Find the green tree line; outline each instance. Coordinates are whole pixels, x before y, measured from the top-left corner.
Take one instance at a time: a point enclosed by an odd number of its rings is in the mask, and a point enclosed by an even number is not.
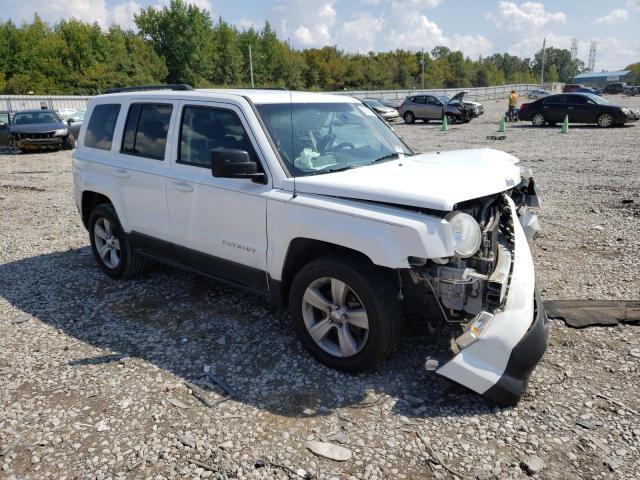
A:
[[[299,50],[290,48],[267,23],[260,29],[251,28],[241,31],[221,18],[214,20],[206,10],[180,0],[173,0],[166,6],[145,8],[135,16],[136,32],[113,25],[107,29],[73,19],[61,21],[51,26],[35,15],[32,22],[17,25],[10,20],[0,24],[0,92],[10,94],[98,94],[111,87],[165,83],[187,83],[197,87],[250,87],[249,48],[252,53],[255,86],[285,86],[298,89],[331,91],[347,89],[403,89],[428,88],[485,86],[515,83],[534,83],[538,81],[542,60],[541,51],[532,60],[503,53],[473,60],[442,45],[424,53],[399,49],[394,51],[363,54],[346,53],[333,46]],[[545,53],[545,80],[569,82],[584,66],[580,60],[572,60],[568,50],[548,48]]]

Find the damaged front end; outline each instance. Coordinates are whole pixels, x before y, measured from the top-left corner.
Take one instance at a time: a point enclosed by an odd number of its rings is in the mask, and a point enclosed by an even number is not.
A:
[[[525,391],[530,373],[543,354],[546,344],[546,321],[541,303],[536,300],[533,264],[527,241],[538,235],[538,220],[529,208],[540,206],[533,179],[525,173],[522,182],[504,193],[460,204],[454,214],[471,216],[479,229],[475,231],[471,220],[459,227],[452,221],[452,234],[479,238],[467,252],[462,251],[449,258],[436,258],[422,261],[414,259],[409,274],[413,286],[424,293],[422,304],[427,307],[426,316],[431,319],[440,317],[448,322],[459,324],[458,334],[451,341],[451,358],[437,363],[436,372],[468,387],[502,404],[514,405]],[[525,346],[519,346],[530,331],[535,331],[535,349],[529,340]]]

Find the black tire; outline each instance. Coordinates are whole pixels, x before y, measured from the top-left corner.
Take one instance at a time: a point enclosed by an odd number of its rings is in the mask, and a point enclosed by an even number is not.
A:
[[[597,118],[597,125],[601,128],[611,128],[615,126],[615,118],[613,114],[606,112],[600,114]]]
[[[140,274],[144,267],[144,259],[133,251],[127,236],[121,226],[114,208],[110,203],[107,203],[96,206],[90,214],[89,223],[89,234],[92,251],[95,259],[102,271],[110,277],[115,279],[132,278]],[[113,268],[109,267],[103,260],[98,252],[96,244],[95,231],[96,222],[102,219],[106,219],[110,224],[112,228],[113,236],[119,241],[119,264]]]
[[[63,150],[71,150],[76,147],[75,146],[75,139],[73,135],[74,134],[69,133],[63,140],[62,147]]]
[[[412,124],[414,123],[416,119],[414,114],[412,112],[408,111],[403,115],[403,118],[406,124]]]
[[[532,115],[531,120],[533,126],[536,127],[542,127],[545,125],[546,121],[543,114],[537,112]]]
[[[401,305],[397,298],[398,287],[389,275],[369,262],[346,255],[337,254],[322,257],[307,264],[297,273],[290,288],[289,301],[290,314],[295,331],[303,344],[318,361],[332,368],[352,373],[362,372],[375,366],[389,355],[397,347],[403,319]],[[303,301],[307,288],[315,282],[327,278],[337,279],[345,283],[360,301],[368,319],[368,335],[360,350],[352,356],[344,357],[333,355],[323,349],[311,336],[306,326],[303,311],[305,307]]]

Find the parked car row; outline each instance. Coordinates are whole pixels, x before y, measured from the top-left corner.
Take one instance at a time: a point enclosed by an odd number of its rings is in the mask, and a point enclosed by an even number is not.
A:
[[[34,109],[15,112],[0,111],[0,147],[8,146],[15,152],[21,151],[25,152],[42,150],[73,149],[84,117],[85,110],[61,109],[57,110],[45,109]]]
[[[519,119],[531,121],[534,126],[539,127],[546,125],[555,125],[561,122],[567,117],[570,123],[577,123],[596,124],[600,127],[610,127],[640,120],[640,109],[634,109],[612,103],[606,99],[590,93],[564,93],[562,94],[550,95],[530,103],[521,104],[518,114]]]

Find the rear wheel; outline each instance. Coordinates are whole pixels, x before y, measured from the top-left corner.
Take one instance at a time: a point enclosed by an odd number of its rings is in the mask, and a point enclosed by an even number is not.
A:
[[[120,224],[115,210],[111,204],[100,204],[92,211],[89,221],[89,230],[91,246],[94,257],[100,268],[109,276],[115,279],[126,278],[132,278],[140,274],[144,266],[144,261],[142,257],[134,252],[126,235]]]
[[[415,121],[415,117],[413,113],[411,112],[406,112],[403,117],[406,124],[413,124]]]
[[[614,116],[610,113],[605,113],[607,112],[600,114],[597,119],[597,123],[599,127],[604,128],[608,128],[614,126],[615,121]]]
[[[535,113],[532,117],[531,121],[533,126],[538,127],[542,127],[545,123],[545,119],[543,114],[541,113]]]
[[[402,320],[402,313],[392,282],[378,269],[366,261],[343,255],[330,255],[311,262],[299,271],[292,283],[289,299],[291,319],[297,334],[303,344],[317,360],[333,368],[354,373],[363,371],[373,367],[392,352],[398,341]]]

